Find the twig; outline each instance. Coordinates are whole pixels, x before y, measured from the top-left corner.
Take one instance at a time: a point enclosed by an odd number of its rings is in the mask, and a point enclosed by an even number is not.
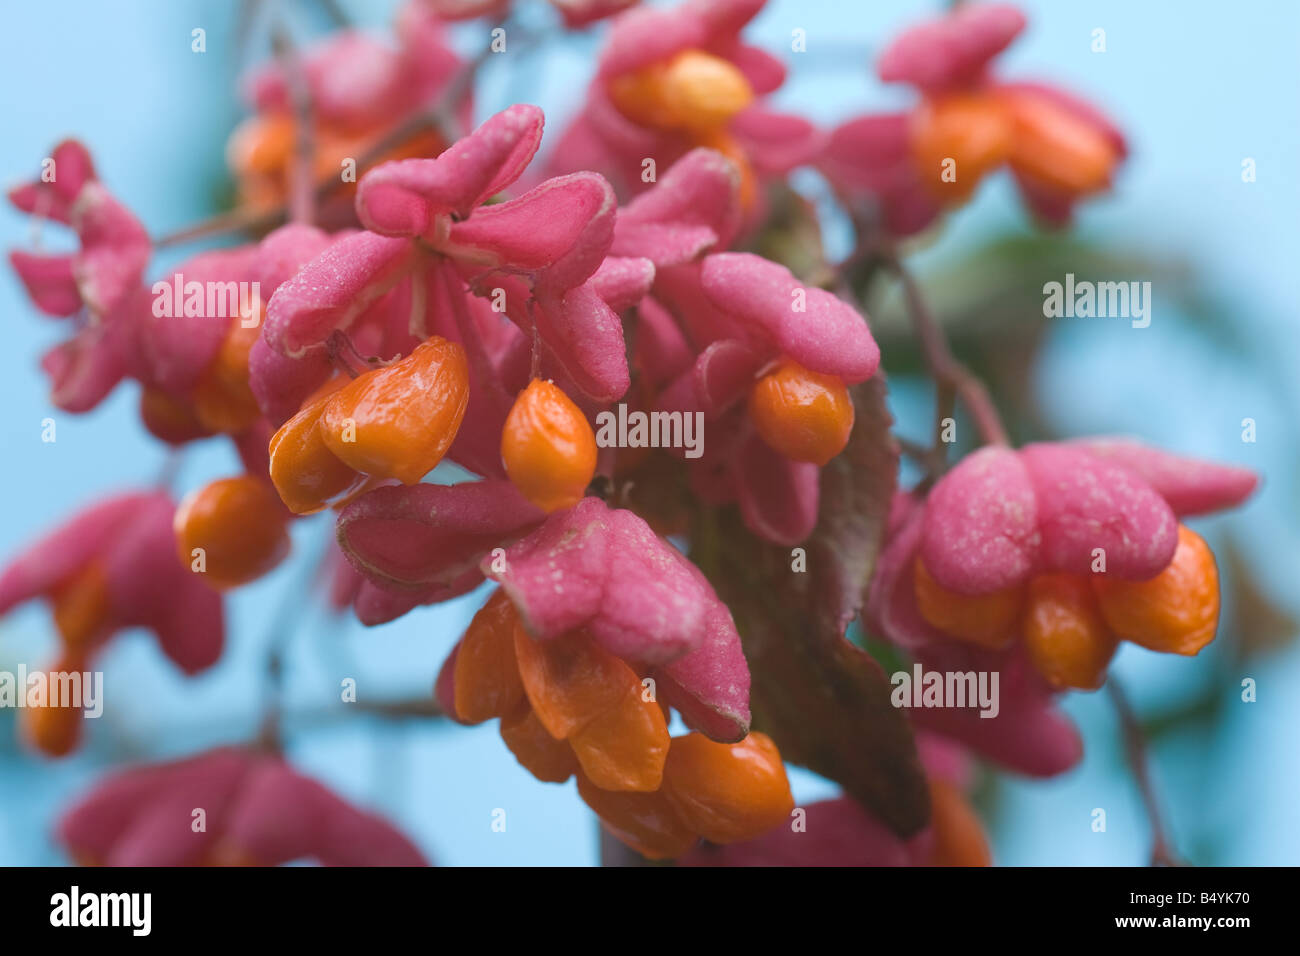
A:
[[[153,242],[156,249],[164,249],[212,236],[244,231],[257,232],[268,230],[284,223],[287,216],[287,207],[283,205],[267,209],[248,207],[241,207],[223,212],[207,219],[159,237]],[[331,176],[330,185],[332,189],[333,181]]]
[[[933,448],[900,435],[895,435],[895,440],[898,444],[901,452],[923,466],[929,467],[933,458]]]
[[[951,416],[953,395],[960,398],[970,414],[984,442],[988,444],[1009,444],[1009,439],[1000,417],[983,383],[953,355],[945,335],[930,311],[918,284],[897,255],[891,252],[884,260],[901,282],[911,321],[917,334],[928,369],[936,384],[936,441],[944,419]]]
[[[314,114],[309,85],[291,37],[281,22],[277,22],[272,29],[272,45],[274,54],[284,73],[295,117],[294,132],[294,155],[289,177],[290,208],[292,221],[309,225],[314,221],[315,189],[313,183],[315,156]]]
[[[349,335],[341,329],[334,329],[325,342],[327,354],[333,366],[349,375],[354,380],[372,368],[372,363],[359,353]]]
[[[439,718],[446,715],[434,698],[425,699],[421,698],[406,700],[359,702],[349,705],[359,711],[381,717],[392,719],[421,718]]]
[[[1151,779],[1145,736],[1138,719],[1121,684],[1112,673],[1106,682],[1121,725],[1126,753],[1131,766],[1152,828],[1153,842],[1150,860],[1152,866],[1178,866],[1183,865],[1169,841]]]
[[[260,735],[262,744],[270,749],[279,749],[283,699],[284,660],[290,643],[304,615],[304,599],[328,558],[330,545],[333,539],[330,524],[324,523],[320,526],[327,530],[321,535],[316,551],[286,583],[268,629],[266,639],[267,652],[266,669],[266,702]]]
[[[336,0],[318,0],[320,6],[335,27],[346,29],[352,26],[351,20],[347,14]]]

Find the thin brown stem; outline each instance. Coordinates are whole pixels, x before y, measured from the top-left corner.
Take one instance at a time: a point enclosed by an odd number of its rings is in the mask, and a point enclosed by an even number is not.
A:
[[[282,224],[286,221],[287,207],[280,206],[267,209],[248,207],[240,207],[223,212],[207,219],[159,237],[154,242],[155,249],[164,249],[209,237],[244,231],[261,232]]]
[[[371,363],[359,353],[350,337],[343,330],[335,329],[326,341],[326,350],[332,364],[337,368],[355,379],[372,368]]]
[[[289,178],[289,208],[292,221],[309,225],[314,221],[316,192],[313,180],[315,165],[315,121],[310,89],[299,55],[287,30],[278,21],[273,28],[272,43],[274,54],[285,76],[295,117],[294,132],[294,153]]]
[[[353,24],[346,12],[336,0],[318,0],[320,6],[335,27],[342,29],[349,29]]]
[[[943,420],[951,416],[952,396],[960,399],[973,419],[981,437],[986,444],[1009,444],[1009,438],[997,410],[981,380],[955,358],[941,327],[932,314],[917,282],[896,254],[891,253],[885,260],[900,280],[911,321],[916,332],[927,367],[936,384],[936,432],[941,428]]]
[[[285,658],[296,631],[303,618],[303,596],[310,588],[311,581],[318,577],[328,561],[333,540],[332,527],[328,522],[321,522],[314,551],[294,576],[290,578],[281,594],[266,636],[266,681],[265,704],[259,737],[261,745],[270,750],[279,750],[281,746],[281,732],[284,707],[284,684]]]
[[[1152,828],[1152,847],[1150,861],[1152,866],[1176,866],[1183,865],[1169,840],[1151,778],[1145,735],[1125,691],[1113,673],[1106,682],[1120,722],[1126,753]]]
[[[933,449],[929,446],[900,435],[895,435],[895,440],[898,444],[900,452],[923,466],[929,467],[933,457]]]
[[[542,352],[542,343],[540,329],[537,321],[535,304],[531,297],[527,306],[531,330],[531,347],[530,380],[538,380],[541,376]]]
[[[359,701],[352,705],[357,711],[391,719],[420,718],[436,718],[445,716],[444,711],[433,698],[414,698],[416,699],[371,702]]]

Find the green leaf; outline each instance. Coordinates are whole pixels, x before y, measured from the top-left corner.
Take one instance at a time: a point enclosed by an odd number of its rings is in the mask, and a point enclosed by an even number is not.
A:
[[[897,477],[898,449],[891,435],[883,381],[878,377],[853,389],[856,419],[848,447],[822,471],[820,521],[806,544],[806,571],[794,571],[792,552],[756,539],[732,511],[712,515],[713,526],[700,529],[692,555],[731,609],[743,641],[752,676],[751,701],[756,727],[772,736],[786,759],[834,780],[899,836],[909,836],[927,825],[929,812],[927,789],[907,719],[890,701],[891,683],[878,663],[844,637],[847,625],[857,616],[880,546]]]

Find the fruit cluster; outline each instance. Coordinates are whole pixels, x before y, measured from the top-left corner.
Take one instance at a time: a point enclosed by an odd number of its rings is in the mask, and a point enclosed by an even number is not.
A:
[[[670,739],[668,728],[669,708],[655,697],[654,685],[580,629],[543,642],[530,635],[504,590],[497,589],[474,618],[439,678],[439,696],[455,719],[472,724],[499,717],[501,737],[521,764],[541,781],[561,783],[576,775],[580,794],[613,834],[646,856],[655,859],[681,856],[700,838],[721,845],[755,838],[788,818],[794,804],[779,753],[769,737],[754,731],[737,743],[717,743],[698,731]]]
[[[337,378],[324,387],[325,394],[308,402],[303,409],[280,428],[270,442],[270,476],[286,506],[297,515],[315,513],[371,479],[417,483],[440,462],[457,435],[469,397],[469,372],[463,347],[435,336],[419,345],[410,355],[386,367],[368,370],[349,382]]]
[[[1030,87],[1009,85],[997,89],[938,94],[927,98],[914,114],[911,135],[911,152],[929,189],[943,202],[958,202],[966,200],[985,176],[1005,163],[1017,177],[1044,190],[1073,197],[1095,192],[1109,185],[1111,174],[1122,157],[1122,148],[1101,128],[1049,93]],[[945,164],[951,164],[951,175],[944,176]]]
[[[913,569],[916,604],[925,620],[947,635],[993,650],[1004,650],[1019,637],[1035,667],[1054,689],[1096,690],[1105,682],[1107,669],[1121,638],[1155,651],[1193,656],[1215,638],[1220,604],[1218,575],[1213,553],[1199,535],[1180,524],[1177,549],[1170,564],[1150,580],[1126,580],[1102,574],[1088,575],[1057,572],[1037,573],[1023,585],[978,595],[965,595],[939,586],[919,556]]]
[[[915,489],[895,490],[897,453],[877,375],[881,354],[858,300],[882,266],[905,274],[896,247],[1005,166],[1035,214],[1060,225],[1080,198],[1107,188],[1126,151],[1122,135],[1095,109],[1052,86],[1002,81],[993,62],[1024,28],[1024,16],[1005,4],[962,4],[884,46],[879,78],[913,88],[917,105],[897,114],[858,116],[825,135],[809,119],[768,109],[787,67],[740,35],[765,0],[686,0],[675,10],[644,4],[611,22],[587,97],[536,175],[545,117],[536,105],[513,104],[470,130],[473,70],[444,43],[444,19],[505,14],[505,0],[406,0],[389,45],[351,28],[300,52],[276,26],[276,61],[248,77],[253,114],[228,141],[242,208],[215,224],[293,220],[235,246],[193,255],[160,287],[144,278],[155,249],[211,233],[211,224],[158,241],[104,186],[80,143],[59,143],[39,176],[8,195],[19,210],[72,228],[76,252],[15,251],[10,258],[38,310],[76,321],[42,361],[58,409],[85,413],[127,378],[139,385],[142,424],[172,448],[218,435],[235,447],[243,472],[195,488],[178,503],[163,489],[113,497],[79,513],[0,572],[0,613],[33,598],[48,601],[60,641],[56,669],[84,672],[114,633],[144,626],[186,674],[212,666],[224,642],[223,592],[260,579],[287,558],[294,520],[324,511],[335,531],[332,598],[369,626],[496,584],[444,665],[434,690],[443,712],[464,724],[496,720],[506,746],[539,781],[568,782],[621,841],[654,859],[981,865],[990,852],[961,774],[925,753],[931,731],[1016,770],[1051,775],[1078,762],[1082,741],[1056,705],[1060,691],[1101,687],[1120,640],[1191,656],[1214,639],[1221,600],[1214,555],[1182,519],[1239,504],[1255,489],[1255,475],[1121,441],[1039,443],[1012,450],[969,389],[911,287],[907,299],[938,385],[973,405],[987,443],[947,469],[936,452]],[[64,843],[96,862],[420,862],[408,841],[294,773],[275,753],[281,700],[270,694],[258,743],[113,778],[66,818]],[[960,706],[884,715],[869,702],[844,627],[861,610],[870,633],[936,670],[998,674],[1001,709],[989,719]],[[779,620],[751,646],[805,641],[807,653],[765,654],[754,684],[769,736],[751,729],[751,674],[735,619],[705,571],[758,629],[766,601],[834,602],[811,610],[813,636]],[[853,254],[831,263],[814,240],[817,215],[789,172],[819,168],[856,235]],[[845,786],[846,797],[811,807],[810,830],[787,826],[794,802],[777,742]],[[68,754],[81,735],[81,709],[50,704],[23,710],[22,733],[46,754]],[[633,441],[621,430],[628,412],[682,424],[679,441]],[[772,705],[786,679],[820,706],[817,727],[790,727],[790,709]],[[554,0],[570,27],[615,14],[632,0]],[[882,731],[890,776],[858,772],[861,734]],[[176,826],[175,807],[219,806],[211,837]],[[211,309],[213,285],[239,289],[240,314]],[[621,448],[592,430],[617,404]],[[893,494],[887,532],[878,542],[879,515]],[[741,523],[715,516],[735,504]]]

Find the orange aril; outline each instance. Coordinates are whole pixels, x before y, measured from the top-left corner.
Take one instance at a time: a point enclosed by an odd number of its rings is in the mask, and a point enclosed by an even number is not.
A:
[[[233,321],[214,360],[203,373],[191,394],[195,417],[209,431],[232,434],[245,430],[260,416],[260,410],[249,384],[249,354],[260,333],[260,326],[246,328],[238,318]]]
[[[577,776],[579,795],[597,815],[606,829],[617,838],[649,859],[667,859],[681,856],[695,844],[698,837],[677,815],[663,790],[651,792],[609,791],[600,789],[579,772]]]
[[[48,688],[45,702],[37,706],[27,705],[19,711],[20,733],[25,739],[42,752],[51,757],[62,757],[72,752],[79,743],[82,731],[83,710],[81,706],[56,706],[52,696],[56,690],[52,684]],[[88,659],[79,651],[65,651],[49,670],[56,673],[85,672]],[[26,688],[20,688],[19,693],[26,693]]]
[[[464,723],[479,723],[495,717],[504,717],[514,712],[526,700],[515,657],[515,627],[519,616],[503,590],[498,589],[474,616],[460,643],[456,658],[454,676],[456,717]]]
[[[931,807],[931,832],[933,840],[930,864],[936,866],[990,866],[993,861],[981,821],[960,790],[946,781],[930,777],[929,784]]]
[[[508,475],[524,497],[543,510],[549,512],[572,506],[581,500],[594,475],[597,462],[597,447],[594,434],[585,416],[567,395],[551,382],[534,379],[518,396],[506,420],[501,439],[501,454]]]
[[[927,623],[947,634],[989,649],[1000,649],[1009,645],[1016,637],[1015,626],[1023,605],[1024,589],[1020,587],[1010,588],[979,595],[965,595],[943,588],[932,576],[919,557],[914,562],[913,578],[914,592],[918,609]]]
[[[749,414],[759,434],[768,445],[789,459],[824,465],[841,452],[848,441],[854,421],[854,407],[846,386],[839,378],[810,371],[787,359],[761,378],[752,388],[749,399]]]
[[[215,588],[232,588],[259,578],[277,565],[288,553],[290,546],[284,509],[271,486],[264,480],[247,474],[211,482],[186,496],[177,509],[173,521],[179,559],[186,568],[194,567],[195,549],[202,549],[205,578]]]
[[[1023,629],[1026,651],[1039,673],[1056,689],[1097,690],[1105,682],[1108,665],[1115,652],[1118,642],[1103,618],[1088,580],[1079,575],[1063,573],[1048,573],[1036,576],[1029,583],[1024,612]]]
[[[585,774],[593,784],[605,790],[650,792],[661,786],[670,740],[664,713],[655,701],[644,699],[643,687],[631,668],[627,668],[627,688],[618,704],[585,725],[568,738]]]
[[[22,735],[35,747],[50,757],[63,757],[72,752],[79,744],[82,727],[82,710],[78,707],[65,707],[55,706],[48,704],[37,706],[26,706],[20,713],[20,726]]]
[[[53,618],[64,647],[70,650],[83,651],[91,647],[104,632],[111,613],[111,600],[106,572],[98,562],[92,560],[56,587],[51,595]]]
[[[783,763],[774,742],[764,734],[754,731],[737,744],[718,743],[697,732],[672,739],[665,768],[663,791],[681,820],[691,830],[711,842],[723,844],[752,839],[788,820],[794,805]]]
[[[719,129],[703,133],[696,137],[698,145],[716,150],[724,155],[736,168],[739,174],[738,197],[742,209],[749,210],[753,209],[758,197],[759,185],[757,175],[744,148],[738,140],[724,129]]]
[[[1102,575],[1093,576],[1092,582],[1103,617],[1117,636],[1152,650],[1192,656],[1207,646],[1215,637],[1220,607],[1219,579],[1214,556],[1204,539],[1180,524],[1177,549],[1169,565],[1155,577],[1145,580],[1130,581]]]
[[[251,867],[261,865],[257,859],[249,852],[223,839],[218,842],[206,855],[202,865],[213,867]]]
[[[210,435],[211,431],[200,422],[192,403],[175,397],[162,390],[146,386],[142,389],[139,408],[142,421],[151,433],[162,440],[172,444],[179,444]]]
[[[1013,125],[1007,110],[999,100],[991,96],[977,93],[961,93],[928,100],[919,108],[912,121],[911,147],[924,184],[938,198],[958,201],[969,197],[982,178],[1006,160],[1011,153]]]
[[[227,143],[227,160],[232,170],[241,175],[261,175],[278,174],[284,170],[293,152],[296,136],[294,119],[287,115],[252,116],[238,125]]]
[[[1114,146],[1098,128],[1046,98],[1021,91],[1003,93],[1001,98],[1011,117],[1013,132],[1012,148],[1009,160],[1014,169],[1036,181],[1057,190],[1072,194],[1088,193],[1105,187],[1119,158]]]
[[[469,398],[469,371],[464,349],[458,344],[436,336],[417,346],[411,355],[387,367],[367,372],[340,389],[327,403],[320,418],[322,439],[332,453],[355,471],[378,477],[391,478],[413,485],[438,464],[457,435]]]
[[[635,682],[635,676],[623,661],[598,645],[585,633],[577,631],[545,641],[534,640],[520,620],[515,629],[515,655],[527,697],[539,720],[552,736],[558,739],[569,738],[595,719],[621,703],[627,691],[629,677]]]
[[[525,702],[519,706],[514,714],[500,718],[500,733],[504,741],[521,765],[541,781],[561,783],[578,771],[578,762],[569,743],[552,737],[538,719],[531,707]]]
[[[326,445],[321,433],[320,418],[326,404],[333,394],[332,390],[308,405],[279,429],[269,443],[270,477],[282,501],[295,514],[309,514],[323,509],[329,502],[359,485],[365,478],[340,460]]]
[[[669,115],[676,119],[676,124],[691,130],[711,130],[724,125],[753,102],[754,92],[745,75],[731,61],[697,50],[683,50],[668,62],[659,78],[658,96]]]
[[[703,132],[719,128],[752,103],[754,96],[753,90],[743,73],[731,62],[699,50],[681,51],[671,59],[614,77],[609,84],[610,99],[622,113],[637,124],[661,130],[684,130]]]

